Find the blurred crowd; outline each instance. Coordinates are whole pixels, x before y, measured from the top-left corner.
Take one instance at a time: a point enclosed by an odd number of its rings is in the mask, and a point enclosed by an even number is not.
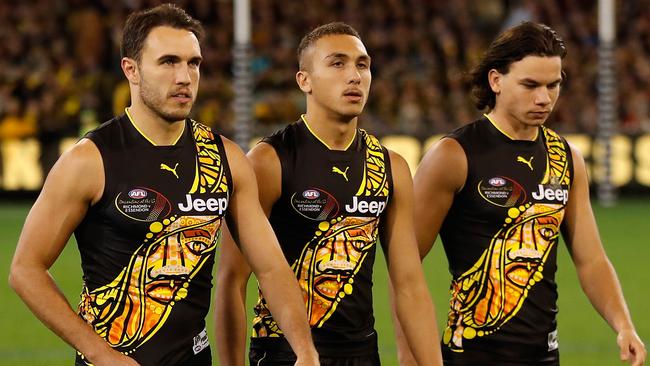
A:
[[[362,125],[378,134],[406,134],[423,137],[448,131],[479,116],[470,99],[463,78],[495,35],[504,28],[524,20],[543,22],[557,30],[567,43],[568,53],[564,66],[568,77],[550,124],[562,132],[595,133],[597,121],[598,28],[596,0],[452,0],[331,0],[309,1],[251,0],[254,90],[254,116],[258,134],[263,134],[297,118],[304,110],[304,97],[295,84],[296,60],[295,52],[301,36],[318,25],[335,20],[345,21],[358,29],[372,58],[373,81],[368,105],[361,121]],[[124,21],[131,11],[157,5],[160,1],[132,0],[4,0],[0,5],[0,140],[35,137],[41,142],[43,167],[46,172],[57,157],[60,138],[78,135],[123,111],[129,100],[128,86],[119,67],[119,44]],[[193,117],[227,135],[233,133],[232,86],[233,8],[231,0],[186,0],[174,1],[203,23],[207,36],[202,46],[204,59],[199,94]],[[633,134],[650,131],[650,0],[617,1],[616,75],[618,82],[618,131]]]

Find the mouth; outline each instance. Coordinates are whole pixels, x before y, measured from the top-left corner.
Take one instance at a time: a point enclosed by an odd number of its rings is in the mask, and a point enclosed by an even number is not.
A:
[[[343,94],[344,98],[350,102],[357,103],[362,101],[363,99],[363,94],[360,90],[356,89],[346,89]]]
[[[151,282],[146,285],[146,294],[151,298],[162,304],[166,304],[172,301],[176,292],[182,285],[185,281],[181,279],[175,280],[156,280]]]
[[[338,293],[343,286],[348,281],[349,275],[343,275],[345,276],[340,275],[336,276],[329,275],[319,276],[322,277],[318,279],[314,285],[316,292],[322,297],[330,301],[334,301]]]
[[[179,103],[184,104],[192,102],[192,96],[191,92],[183,91],[172,93],[170,97],[174,100]]]
[[[547,117],[550,113],[550,111],[532,111],[534,112],[529,112],[529,113],[533,118],[538,119],[543,119]]]
[[[506,268],[506,276],[511,283],[520,288],[525,288],[528,284],[532,274],[538,268],[538,263],[529,261],[525,262],[520,262],[515,263],[511,264]]]

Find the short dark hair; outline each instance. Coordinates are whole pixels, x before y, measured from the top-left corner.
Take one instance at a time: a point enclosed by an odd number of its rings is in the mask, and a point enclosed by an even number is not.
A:
[[[153,8],[132,13],[127,19],[123,32],[120,52],[122,57],[128,57],[140,61],[141,55],[145,40],[153,28],[160,26],[166,26],[178,29],[185,29],[190,31],[196,36],[199,41],[203,40],[204,31],[200,22],[189,15],[182,9],[173,4],[163,4]]]
[[[488,74],[490,70],[494,69],[503,74],[507,73],[511,64],[531,55],[547,57],[559,56],[562,60],[567,52],[564,42],[554,30],[545,25],[527,21],[503,31],[490,45],[478,64],[470,72],[468,76],[468,82],[471,87],[475,105],[480,110],[486,108],[493,109],[496,102],[496,96],[490,87],[488,79]]]
[[[299,45],[297,52],[297,56],[300,70],[304,69],[302,59],[304,52],[308,48],[321,38],[330,35],[348,35],[353,36],[361,40],[361,38],[357,31],[351,26],[342,22],[330,22],[314,29],[303,37]]]

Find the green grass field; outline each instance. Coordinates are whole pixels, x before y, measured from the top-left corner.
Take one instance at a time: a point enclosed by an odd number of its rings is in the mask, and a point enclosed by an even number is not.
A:
[[[27,204],[0,204],[0,300],[0,365],[69,365],[73,363],[74,351],[52,333],[35,318],[7,285],[8,269],[23,221],[29,208]],[[595,209],[605,247],[618,272],[637,330],[646,343],[650,343],[650,316],[645,311],[650,303],[650,272],[646,267],[650,254],[650,197],[639,199],[629,199],[622,201],[618,207],[606,209],[596,205]],[[619,365],[615,335],[590,305],[581,290],[566,249],[562,246],[559,252],[559,271],[557,276],[560,294],[559,335],[562,365]],[[396,353],[390,319],[386,285],[387,277],[383,258],[379,257],[376,264],[375,307],[376,327],[380,336],[380,350],[383,365],[396,365]],[[450,276],[447,271],[447,262],[438,243],[424,263],[431,293],[437,305],[438,324],[442,325],[445,319]],[[75,244],[71,242],[52,269],[52,275],[75,308],[81,286],[81,271],[78,252]],[[254,301],[254,282],[249,287],[249,304]],[[213,323],[211,316],[208,321],[211,327]]]

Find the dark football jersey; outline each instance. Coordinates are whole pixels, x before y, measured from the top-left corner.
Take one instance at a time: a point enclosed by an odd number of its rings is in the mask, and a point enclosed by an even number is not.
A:
[[[263,140],[274,148],[280,159],[282,171],[281,196],[272,209],[270,220],[284,253],[300,284],[315,343],[320,355],[337,357],[367,355],[377,351],[376,336],[372,306],[372,273],[381,222],[391,193],[392,185],[388,152],[374,137],[359,129],[351,145],[344,151],[331,150],[314,135],[304,121],[299,121]],[[288,345],[268,309],[264,297],[260,296],[253,323],[252,348],[269,347],[287,349]]]
[[[186,120],[182,136],[173,146],[156,146],[139,132],[128,116],[122,115],[111,120],[85,135],[98,147],[104,165],[105,185],[102,197],[89,211],[75,232],[82,263],[84,286],[78,313],[111,347],[134,358],[143,365],[179,365],[205,358],[205,365],[210,365],[209,348],[204,319],[209,310],[215,254],[232,186],[230,173],[221,137],[197,122]],[[87,361],[78,353],[77,365],[85,365]]]
[[[485,117],[447,135],[460,143],[467,157],[468,173],[464,187],[456,196],[441,229],[440,233],[452,275],[450,309],[446,328],[443,334],[443,351],[446,363],[452,365],[477,364],[497,364],[509,362],[539,362],[557,359],[556,307],[557,291],[555,279],[558,239],[573,176],[573,169],[570,149],[565,140],[548,128],[540,127],[537,138],[533,141],[512,140]]]

